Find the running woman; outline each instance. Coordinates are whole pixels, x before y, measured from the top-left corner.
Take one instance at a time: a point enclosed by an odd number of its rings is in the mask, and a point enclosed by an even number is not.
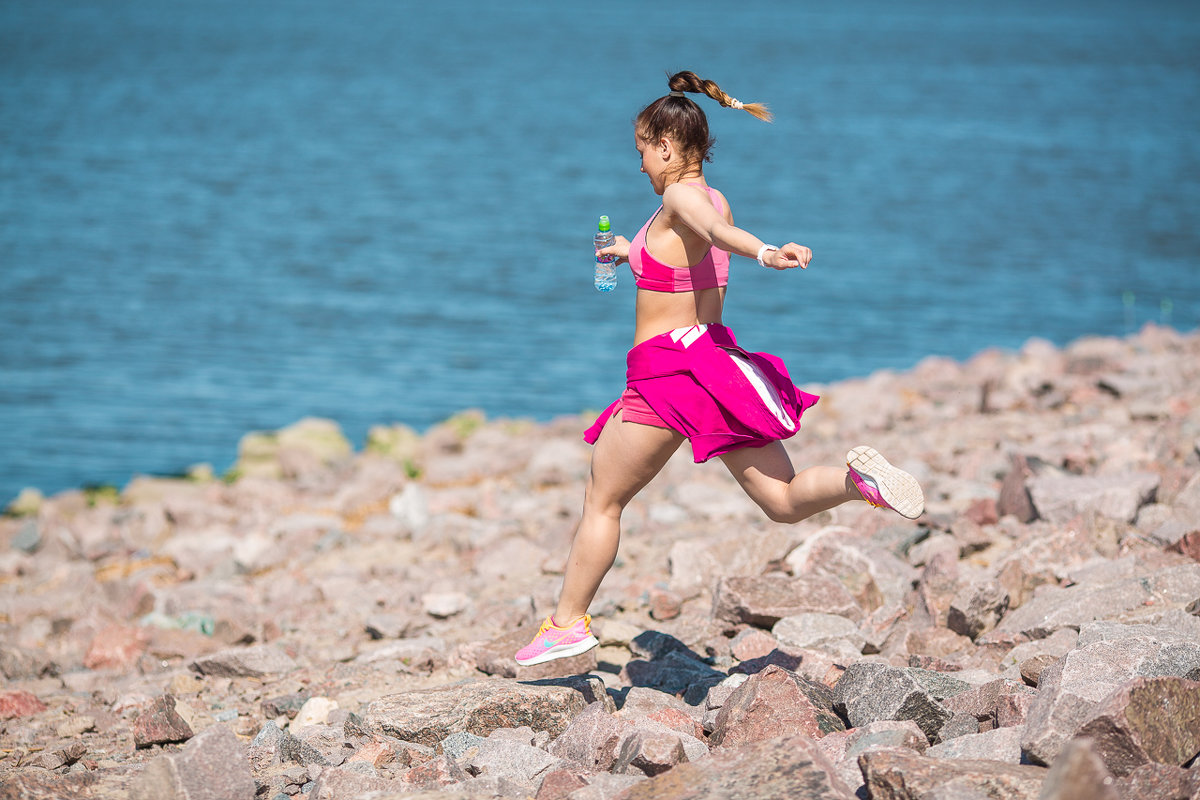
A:
[[[776,248],[735,225],[726,197],[707,183],[703,170],[713,144],[704,111],[688,94],[704,94],[724,107],[745,111],[766,122],[772,118],[764,105],[738,102],[713,83],[685,70],[669,77],[669,92],[641,110],[635,121],[635,142],[644,172],[663,203],[631,241],[618,236],[613,245],[597,251],[630,265],[637,288],[634,345],[627,355],[627,388],[584,435],[594,447],[581,520],[573,541],[557,606],[530,643],[516,653],[517,664],[530,665],[583,653],[599,643],[591,631],[588,609],[618,550],[622,510],[661,469],[685,439],[690,441],[696,463],[718,456],[751,499],[774,521],[793,523],[846,502],[861,501],[916,519],[925,509],[919,482],[866,445],[849,450],[846,467],[812,466],[796,473],[782,442],[799,430],[801,415],[819,399],[796,388],[778,357],[743,350],[721,319],[731,253],[756,260],[761,267],[777,270],[806,269],[813,258],[810,248],[791,242]]]

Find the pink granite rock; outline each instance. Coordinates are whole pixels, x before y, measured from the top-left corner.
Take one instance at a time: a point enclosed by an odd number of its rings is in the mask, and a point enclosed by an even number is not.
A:
[[[226,727],[217,725],[204,731],[191,739],[182,751],[165,755],[153,760],[136,780],[130,794],[131,800],[166,800],[170,798],[185,798],[192,800],[254,800],[256,791],[244,748],[234,733]]]
[[[785,735],[804,735],[817,739],[831,732],[844,730],[845,726],[833,710],[833,695],[828,688],[776,666],[771,666],[750,678],[733,692],[721,707],[709,742],[714,746],[733,746]]]
[[[138,748],[145,748],[154,745],[186,741],[194,735],[192,729],[176,710],[176,699],[168,694],[155,699],[137,715],[133,722],[134,745]]]
[[[821,612],[842,615],[856,621],[862,618],[864,612],[845,587],[834,578],[821,576],[799,577],[764,576],[760,577],[733,577],[720,580],[714,593],[714,617],[720,620],[769,628],[784,617],[807,612]]]
[[[1078,728],[1075,735],[1091,739],[1100,758],[1114,775],[1125,777],[1142,765],[1152,763],[1183,766],[1200,754],[1200,682],[1174,677],[1139,678],[1122,685],[1095,708],[1089,719]]]
[[[0,692],[0,720],[6,720],[28,716],[39,713],[47,709],[46,705],[30,692],[23,690],[9,690]]]
[[[142,629],[118,625],[109,625],[93,638],[84,660],[84,666],[90,669],[130,669],[146,650],[150,641],[149,632]]]
[[[734,797],[756,800],[785,797],[794,800],[853,800],[853,793],[839,776],[835,767],[812,740],[803,736],[770,739],[715,751],[711,756],[695,762],[683,763],[656,777],[636,784],[614,796],[612,800],[727,800]]]
[[[949,798],[960,797],[1002,797],[1006,800],[1037,800],[1046,772],[1044,768],[1019,764],[1010,764],[987,760],[955,759],[937,759],[898,749],[863,754],[859,759],[869,797],[890,798],[897,800],[914,800],[933,796]]]

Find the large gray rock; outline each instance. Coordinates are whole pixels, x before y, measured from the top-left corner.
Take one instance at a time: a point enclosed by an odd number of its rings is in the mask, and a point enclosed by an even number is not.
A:
[[[1075,735],[1092,739],[1097,752],[1109,770],[1115,775],[1125,777],[1144,764],[1157,763],[1183,767],[1200,753],[1200,682],[1174,677],[1154,678],[1139,678],[1122,685],[1095,708],[1087,721],[1078,728]]]
[[[514,740],[510,731],[502,729],[493,732],[490,736],[468,750],[459,760],[469,774],[478,777],[506,778],[534,793],[545,775],[554,769],[566,766],[566,762],[549,754],[546,750],[533,746],[527,736],[525,741]]]
[[[927,749],[925,754],[934,758],[989,760],[1015,764],[1021,763],[1022,752],[1020,744],[1021,729],[1013,727],[1005,727],[951,738]]]
[[[968,714],[978,721],[982,730],[1000,727],[1000,713],[1002,698],[1010,697],[1015,695],[1032,697],[1036,695],[1035,690],[1018,681],[1007,679],[997,679],[981,684],[959,694],[949,697],[942,701],[943,705],[954,714]]]
[[[708,746],[696,738],[647,719],[634,722],[630,729],[623,734],[619,742],[612,770],[617,774],[638,773],[652,777],[667,771],[679,764],[708,755]]]
[[[827,575],[836,578],[846,586],[863,609],[873,609],[882,604],[901,602],[912,583],[918,576],[914,568],[889,550],[879,546],[851,528],[836,525],[823,528],[806,539],[786,556],[785,561],[793,575]]]
[[[291,761],[302,764],[314,764],[322,766],[337,766],[343,764],[355,750],[354,744],[348,740],[342,727],[326,725],[310,725],[296,728],[292,731],[292,725],[280,739],[279,746],[280,760]]]
[[[1100,476],[1044,475],[1033,478],[1029,483],[1029,490],[1039,517],[1055,524],[1065,524],[1080,515],[1091,513],[1128,523],[1134,522],[1139,508],[1153,500],[1161,481],[1161,477],[1153,473],[1138,472],[1122,475]]]
[[[371,701],[362,716],[369,729],[406,741],[433,746],[455,731],[465,731],[485,737],[496,729],[528,726],[536,730],[546,730],[554,737],[565,730],[570,720],[592,702],[609,699],[599,678],[580,677],[523,683],[496,678],[390,695]]]
[[[324,767],[341,765],[354,751],[354,746],[346,737],[343,730],[332,726],[306,726],[293,732],[279,729],[273,721],[268,721],[252,741],[249,750],[249,758],[255,770],[265,769],[268,765],[293,763],[298,765]]]
[[[714,595],[713,617],[722,621],[748,624],[769,629],[782,618],[802,613],[817,612],[837,614],[858,621],[863,617],[863,610],[843,584],[834,578],[826,576],[804,576],[792,577],[767,575],[723,578],[717,585]]]
[[[356,800],[371,792],[386,791],[402,791],[407,787],[403,782],[382,778],[370,765],[363,763],[356,763],[345,766],[329,767],[321,770],[307,795],[308,800]]]
[[[773,626],[771,633],[780,644],[806,649],[824,650],[837,655],[843,655],[854,658],[860,655],[867,641],[856,624],[845,616],[813,612],[784,617]]]
[[[964,586],[954,596],[949,607],[947,617],[947,627],[959,634],[974,639],[983,633],[994,628],[1009,608],[1010,600],[1008,592],[996,581],[989,580]]]
[[[854,800],[850,788],[838,777],[836,768],[811,739],[801,736],[754,742],[734,748],[718,750],[703,760],[679,764],[664,774],[637,784],[615,796],[613,800],[767,800],[785,797],[795,800]]]
[[[1138,768],[1131,775],[1113,781],[1118,800],[1194,800],[1200,796],[1200,769],[1187,769],[1158,764],[1149,764]],[[1105,795],[1080,796],[1079,800],[1110,800]],[[1069,800],[1077,800],[1073,795]]]
[[[614,716],[604,703],[596,702],[588,706],[571,720],[560,734],[550,744],[547,749],[551,755],[574,762],[589,770],[607,771],[611,769],[617,754],[617,747],[622,737],[632,726],[630,722]]]
[[[1161,641],[1200,642],[1200,618],[1192,615],[1180,609],[1174,609],[1162,614],[1154,623],[1123,623],[1111,621],[1100,621],[1084,625],[1079,631],[1075,646],[1084,647],[1099,641],[1114,641],[1127,638],[1152,638]]]
[[[1045,779],[1038,800],[1131,800],[1130,796],[1119,793],[1111,775],[1100,758],[1090,740],[1082,738],[1073,740],[1066,745],[1051,767]]]
[[[777,666],[770,666],[761,672],[753,675],[730,695],[718,713],[709,743],[714,746],[734,746],[754,741],[776,738],[782,735],[805,735],[815,740],[846,727],[833,710],[833,694],[826,686],[808,680]]]
[[[859,759],[869,797],[893,800],[914,800],[966,798],[993,798],[997,800],[1037,800],[1046,770],[1040,767],[1005,763],[990,760],[946,759],[932,758],[904,750],[896,749],[866,753]]]
[[[256,646],[231,648],[195,659],[191,665],[192,669],[204,675],[219,677],[242,677],[261,678],[273,675],[290,672],[297,668],[297,663],[280,648],[274,645],[258,645]]]
[[[130,788],[130,800],[255,800],[256,786],[243,748],[234,732],[223,726],[214,726],[193,737],[180,752],[160,756],[149,763]]]
[[[912,720],[906,720],[902,722],[884,721],[878,722],[840,732],[831,733],[818,740],[821,749],[835,765],[841,778],[858,796],[863,796],[864,781],[859,766],[859,757],[865,753],[898,748],[905,748],[923,754],[929,745],[926,735]]]
[[[882,720],[913,720],[931,741],[935,741],[939,730],[954,715],[939,702],[933,691],[916,678],[919,670],[904,669],[872,662],[859,662],[849,666],[839,680],[834,691],[835,708],[844,715],[854,728]],[[963,683],[960,692],[969,688]]]
[[[1042,672],[1038,695],[1030,706],[1022,740],[1022,749],[1033,762],[1049,765],[1056,758],[1064,745],[1094,714],[1099,705],[1123,683],[1139,677],[1181,677],[1193,680],[1200,678],[1200,642],[1162,641],[1144,637],[1131,637],[1108,641],[1097,641],[1068,653],[1064,658]]]
[[[1024,634],[1032,638],[1043,638],[1064,627],[1079,629],[1089,623],[1099,620],[1134,621],[1144,617],[1151,611],[1161,614],[1171,609],[1181,609],[1200,596],[1200,564],[1185,564],[1149,574],[1094,585],[1084,584],[1063,588],[1049,586],[1041,587],[1034,598],[1005,616],[997,627],[998,631]]]

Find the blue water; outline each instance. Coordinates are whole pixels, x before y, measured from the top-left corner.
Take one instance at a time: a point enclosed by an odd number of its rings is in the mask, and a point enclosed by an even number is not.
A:
[[[245,431],[281,427],[309,414],[335,418],[358,444],[371,424],[402,422],[422,429],[464,408],[541,420],[605,405],[620,389],[634,311],[628,271],[612,294],[595,292],[590,238],[600,213],[629,237],[657,206],[633,148],[630,120],[641,106],[665,92],[665,72],[690,67],[745,101],[766,100],[777,114],[773,126],[706,103],[718,145],[706,175],[729,196],[738,222],[768,241],[800,240],[816,252],[811,269],[778,274],[737,259],[725,317],[746,345],[779,353],[802,384],[909,367],[930,353],[963,359],[986,347],[1016,348],[1033,335],[1061,344],[1086,335],[1124,335],[1150,320],[1192,331],[1200,322],[1200,7],[1196,2],[831,3],[537,3],[273,0],[60,0],[0,3],[0,503],[28,484],[49,492],[89,483],[123,484],[135,473],[173,473],[199,461],[227,469]]]

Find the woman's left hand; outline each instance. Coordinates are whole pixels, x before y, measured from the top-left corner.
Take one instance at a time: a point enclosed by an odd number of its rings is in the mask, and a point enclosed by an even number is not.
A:
[[[812,258],[812,252],[810,248],[789,242],[778,249],[765,254],[763,261],[765,265],[777,270],[783,270],[798,267],[806,269]]]

